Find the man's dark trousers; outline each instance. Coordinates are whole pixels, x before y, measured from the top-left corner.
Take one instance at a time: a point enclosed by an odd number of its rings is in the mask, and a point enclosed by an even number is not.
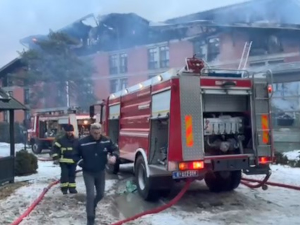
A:
[[[86,211],[88,220],[92,220],[92,222],[95,218],[95,210],[99,201],[104,197],[105,185],[105,171],[95,172],[89,172],[83,171],[83,176],[86,188]],[[96,196],[95,193],[95,187],[96,189]]]

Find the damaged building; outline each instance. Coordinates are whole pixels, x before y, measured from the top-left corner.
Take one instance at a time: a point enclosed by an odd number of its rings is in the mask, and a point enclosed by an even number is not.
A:
[[[60,30],[81,41],[81,43],[76,49],[77,53],[82,56],[92,56],[98,71],[94,76],[94,89],[98,98],[104,98],[110,93],[115,92],[144,80],[171,67],[179,68],[183,66],[184,58],[196,54],[207,61],[209,65],[235,69],[244,64],[243,68],[255,69],[299,60],[299,45],[298,40],[300,28],[300,19],[297,13],[300,9],[299,1],[287,0],[283,6],[279,0],[256,0],[197,13],[181,17],[170,19],[160,23],[151,22],[133,13],[127,14],[112,14],[96,17],[89,15]],[[46,38],[42,36],[30,36],[20,41],[28,47],[34,48],[34,43],[37,38]]]
[[[81,44],[74,48],[78,55],[91,58],[95,63],[98,72],[93,75],[94,84],[91,88],[99,99],[104,98],[111,93],[138,83],[170,68],[182,68],[185,57],[190,57],[194,54],[201,58],[205,59],[210,66],[236,69],[242,66],[251,70],[257,70],[286,63],[300,61],[299,47],[300,25],[300,5],[298,0],[286,0],[284,5],[280,0],[254,0],[247,2],[223,7],[167,20],[159,23],[150,21],[133,13],[125,14],[118,14],[114,13],[97,17],[89,15],[60,30],[79,40]],[[34,35],[21,39],[22,44],[29,48],[36,48],[35,41],[41,39],[48,38],[44,35]],[[9,68],[13,69],[14,64],[9,66],[5,73],[0,70],[3,84],[7,84],[7,72]],[[28,96],[28,87],[23,92],[23,96]]]

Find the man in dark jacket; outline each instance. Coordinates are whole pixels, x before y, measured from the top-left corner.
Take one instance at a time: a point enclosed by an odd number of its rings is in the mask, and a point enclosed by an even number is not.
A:
[[[58,160],[59,163],[61,168],[61,177],[60,181],[61,185],[61,190],[63,194],[67,194],[69,189],[69,191],[72,195],[77,193],[76,186],[75,177],[76,179],[76,169],[77,163],[76,156],[75,152],[76,152],[75,148],[77,140],[74,136],[73,134],[74,128],[72,125],[67,125],[65,128],[65,134],[63,137],[59,138],[55,141],[53,146],[52,149],[52,156],[53,160]]]
[[[119,150],[116,144],[106,137],[102,135],[102,131],[100,123],[93,123],[90,128],[90,135],[84,138],[79,141],[76,149],[77,151],[77,157],[80,158],[78,165],[82,168],[83,172],[83,176],[86,188],[86,202],[87,224],[90,225],[94,225],[95,217],[95,210],[99,201],[104,197],[105,185],[105,168],[107,163],[114,164],[116,163],[117,157],[119,157]],[[96,197],[94,194],[94,190],[96,187]]]

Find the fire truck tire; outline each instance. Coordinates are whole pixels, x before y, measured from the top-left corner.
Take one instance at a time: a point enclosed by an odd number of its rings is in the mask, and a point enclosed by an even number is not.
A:
[[[146,164],[142,156],[139,156],[136,161],[135,164],[135,179],[138,191],[140,195],[144,200],[149,201],[156,201],[160,197],[159,192],[158,190],[155,190],[151,188],[152,186],[151,181],[151,177],[147,177],[146,172]]]
[[[205,182],[207,186],[211,192],[215,192],[232,191],[238,187],[241,181],[242,175],[240,170],[236,171],[232,171],[227,173],[229,174],[226,176],[223,175],[222,172],[208,172],[205,177]]]
[[[169,189],[163,190],[162,189],[159,193],[161,197],[166,198],[171,194],[172,189],[170,187]]]
[[[107,163],[106,166],[106,172],[109,174],[117,174],[119,173],[120,165],[120,161],[121,160],[117,159],[116,163],[113,165]]]
[[[43,148],[42,149],[42,145],[38,142],[34,142],[32,145],[32,152],[35,154],[40,154],[41,153]]]

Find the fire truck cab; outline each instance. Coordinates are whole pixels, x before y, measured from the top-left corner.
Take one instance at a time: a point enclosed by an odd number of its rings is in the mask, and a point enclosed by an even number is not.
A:
[[[71,123],[74,127],[74,135],[77,137],[81,137],[87,135],[89,131],[90,119],[89,114],[76,114],[77,112],[75,108],[61,107],[63,108],[54,108],[48,109],[36,110],[33,117],[31,119],[31,129],[28,130],[28,140],[32,148],[32,151],[36,154],[41,153],[43,149],[50,149],[55,138],[59,133],[63,131],[64,126]]]
[[[140,195],[146,200],[153,200],[170,191],[174,182],[189,179],[204,179],[209,189],[214,192],[231,191],[238,187],[241,181],[242,172],[249,175],[262,174],[270,174],[269,164],[273,162],[274,155],[270,114],[270,100],[272,93],[272,75],[271,70],[257,77],[245,71],[235,71],[205,68],[203,61],[194,57],[186,59],[186,66],[179,71],[172,69],[144,82],[113,94],[100,104],[101,111],[100,116],[105,132],[120,147],[120,158],[117,164],[133,162],[136,182]],[[107,166],[107,172],[117,173],[120,165]],[[95,113],[92,105],[92,109],[91,117]]]

